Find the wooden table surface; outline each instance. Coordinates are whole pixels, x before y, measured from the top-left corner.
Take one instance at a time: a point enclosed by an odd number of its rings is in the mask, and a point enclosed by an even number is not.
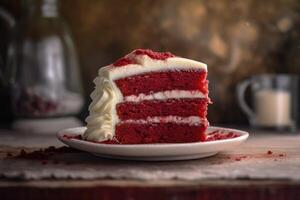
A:
[[[142,177],[138,179],[133,173],[126,176],[117,176],[90,178],[61,178],[49,176],[32,179],[5,176],[5,170],[15,173],[18,169],[18,162],[14,170],[14,159],[7,160],[7,153],[16,154],[22,149],[29,151],[50,146],[63,146],[53,135],[44,135],[32,134],[7,130],[0,130],[0,174],[0,199],[126,199],[225,199],[300,199],[300,133],[289,134],[282,132],[276,133],[250,130],[250,138],[243,146],[207,159],[191,161],[169,162],[156,162],[136,163],[90,157],[94,161],[86,163],[88,167],[103,170],[110,168],[121,174],[128,172],[132,169],[143,175],[143,171],[153,173],[153,177]],[[223,172],[209,177],[204,173],[200,175],[203,171],[210,173],[209,168],[219,169]],[[49,167],[34,161],[25,161],[32,163],[30,167],[34,169],[41,169]],[[172,173],[163,176],[166,169],[171,168]],[[80,174],[80,166],[87,166],[77,164],[76,170]],[[124,168],[122,172],[118,172],[118,166]],[[78,157],[78,162],[86,162],[85,160]],[[70,173],[75,169],[71,162]],[[57,168],[63,167],[67,168],[69,166],[57,165]],[[56,165],[51,165],[51,170],[54,170]],[[61,155],[60,159],[68,159]],[[91,155],[83,154],[86,158]],[[201,169],[204,165],[206,169]],[[161,179],[158,174],[162,174]],[[82,167],[83,171],[87,169]]]

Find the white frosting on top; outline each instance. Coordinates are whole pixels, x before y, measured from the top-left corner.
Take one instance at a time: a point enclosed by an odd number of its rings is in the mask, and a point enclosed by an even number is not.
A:
[[[115,67],[112,65],[106,66],[110,72],[110,77],[113,81],[114,80],[134,75],[143,74],[143,73],[159,71],[182,70],[197,70],[201,69],[206,71],[207,69],[207,65],[203,63],[188,59],[179,57],[174,57],[168,58],[164,60],[159,60],[153,59],[149,57],[146,55],[140,55],[133,57],[131,56],[134,56],[130,53],[128,57],[130,57],[138,64],[130,64],[125,66]]]
[[[86,119],[87,125],[87,129],[83,135],[84,139],[101,142],[113,138],[115,133],[115,125],[120,122],[120,121],[116,113],[116,104],[117,104],[123,101],[132,101],[136,102],[144,100],[150,100],[154,99],[161,100],[171,98],[207,98],[207,96],[198,91],[186,91],[176,90],[159,92],[148,95],[142,94],[124,97],[114,82],[115,80],[135,75],[151,72],[177,70],[207,70],[206,64],[188,59],[177,57],[172,57],[162,60],[153,59],[145,55],[137,55],[133,52],[124,57],[130,58],[136,64],[130,64],[122,66],[117,66],[109,65],[99,69],[98,76],[94,81],[95,85],[95,90],[91,93],[92,102],[89,107],[89,115]],[[186,120],[177,117],[175,122],[179,122],[182,120]],[[195,118],[189,118],[188,121]],[[177,116],[173,116],[172,121],[175,117]]]

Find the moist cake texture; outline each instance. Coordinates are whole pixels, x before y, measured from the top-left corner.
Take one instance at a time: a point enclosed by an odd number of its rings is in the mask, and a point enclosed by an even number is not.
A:
[[[95,89],[91,95],[92,101],[89,107],[89,115],[86,120],[87,124],[87,129],[84,134],[83,138],[90,141],[127,144],[162,143],[178,143],[204,141],[206,137],[205,133],[208,123],[206,118],[207,112],[207,107],[209,102],[208,93],[207,68],[206,64],[185,58],[178,57],[168,52],[161,53],[145,49],[138,49],[123,57],[110,65],[100,68],[98,76],[94,81],[95,85]]]

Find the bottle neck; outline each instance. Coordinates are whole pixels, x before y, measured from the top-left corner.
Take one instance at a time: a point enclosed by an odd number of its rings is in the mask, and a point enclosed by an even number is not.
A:
[[[27,15],[31,17],[39,17],[52,18],[59,17],[59,8],[58,1],[56,0],[25,0],[25,4],[26,10]]]

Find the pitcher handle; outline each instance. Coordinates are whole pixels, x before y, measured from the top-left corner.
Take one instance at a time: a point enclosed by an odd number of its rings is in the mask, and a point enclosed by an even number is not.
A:
[[[244,81],[238,85],[237,89],[238,101],[239,104],[243,111],[247,114],[250,119],[253,119],[255,115],[254,111],[253,111],[247,103],[245,99],[245,93],[248,87],[251,83],[251,81],[250,80],[246,80]]]

